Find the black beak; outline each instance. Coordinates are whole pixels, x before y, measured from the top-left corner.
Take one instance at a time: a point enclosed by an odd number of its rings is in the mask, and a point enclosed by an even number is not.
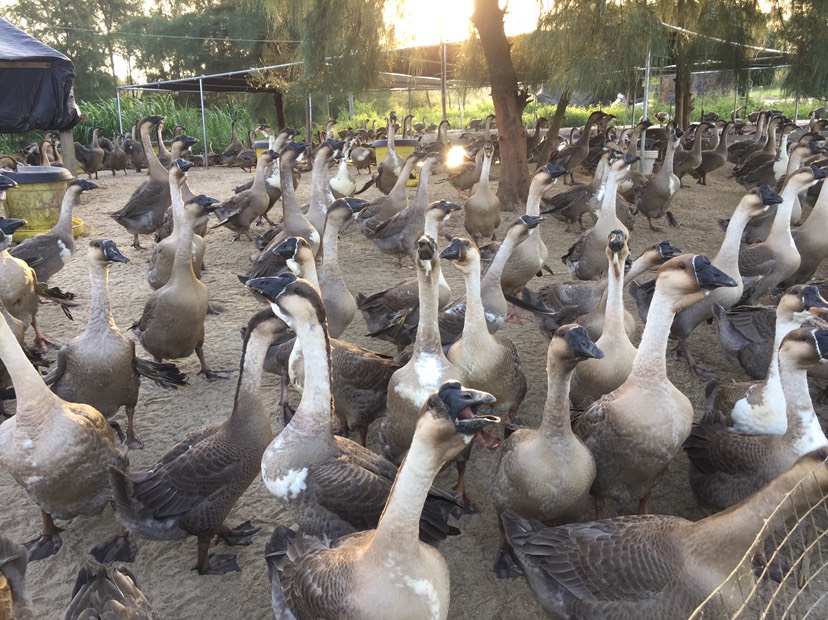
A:
[[[633,156],[633,155],[629,153],[625,153],[624,156],[624,161],[627,165],[631,165],[636,162],[640,160],[640,157],[637,156]]]
[[[289,272],[283,272],[277,276],[251,279],[246,282],[246,286],[262,297],[270,303],[274,303],[277,298],[283,293],[288,286],[297,280],[296,276]]]
[[[82,192],[91,190],[99,188],[96,184],[87,180],[82,179],[78,179],[76,184],[80,186]]]
[[[199,195],[194,198],[194,201],[197,201],[205,212],[209,213],[214,211],[218,208],[219,204],[219,200],[203,195]]]
[[[295,237],[289,237],[271,250],[272,253],[280,256],[286,259],[290,259],[294,257],[298,246],[298,239]]]
[[[824,178],[828,176],[828,172],[812,164],[810,167],[813,174],[815,180],[819,180]]]
[[[665,261],[669,259],[682,253],[680,249],[672,245],[666,240],[659,243],[659,251],[662,258]]]
[[[496,399],[491,394],[476,390],[464,388],[459,382],[450,381],[443,384],[438,391],[438,395],[447,408],[450,417],[454,423],[457,432],[467,435],[473,435],[487,426],[501,422],[499,417],[490,415],[478,415],[476,410],[481,405],[494,403]]]
[[[296,135],[299,133],[299,129],[289,128],[289,127],[282,130],[289,135]]]
[[[818,154],[823,152],[824,150],[815,142],[811,142],[809,143],[810,149],[812,154]]]
[[[345,198],[341,200],[346,204],[353,213],[357,213],[367,206],[370,202],[366,200],[357,198]]]
[[[342,140],[329,140],[325,143],[334,151],[340,150],[339,149],[343,146],[345,142]]]
[[[617,253],[621,251],[624,247],[625,241],[625,236],[622,230],[615,230],[610,233],[608,243],[610,249],[613,253]]]
[[[8,236],[12,235],[18,229],[27,224],[27,221],[23,219],[9,218],[0,218],[0,229],[4,234]]]
[[[182,159],[178,159],[174,162],[178,168],[182,173],[186,173],[186,172],[195,165],[193,163]]]
[[[828,330],[824,329],[817,329],[813,331],[813,336],[816,344],[817,352],[821,359],[828,359]]]
[[[771,188],[767,185],[762,185],[759,189],[762,202],[765,205],[778,204],[782,202],[782,198],[777,194],[771,190]]]
[[[146,118],[149,119],[147,120],[155,125],[161,122],[165,119],[161,116],[150,116]]]
[[[452,239],[452,240],[449,246],[440,253],[440,258],[447,260],[461,260],[465,255],[466,244],[462,238],[456,237]]]
[[[300,153],[307,149],[310,145],[310,143],[304,142],[299,142],[297,143],[289,143],[284,146],[285,150],[286,149],[292,150],[298,153]]]
[[[674,131],[676,139],[677,138],[681,138],[684,134],[685,132],[682,130],[678,128],[677,127]]]
[[[801,298],[803,303],[804,309],[814,314],[823,314],[828,312],[828,300],[825,300],[821,295],[817,286],[812,285],[804,286],[801,292]]]
[[[200,141],[196,138],[188,136],[184,136],[183,138],[183,142],[184,142],[188,149]]]
[[[417,252],[418,258],[422,261],[430,261],[433,259],[436,252],[436,243],[428,235],[424,235],[417,241]]]
[[[525,215],[518,218],[523,221],[524,225],[530,230],[536,228],[545,218],[541,216],[535,216]]]
[[[604,353],[597,346],[588,336],[586,330],[582,327],[578,326],[571,329],[567,332],[565,338],[574,357],[580,359],[600,359],[604,357]]]
[[[271,150],[268,150],[267,153],[268,154],[275,160],[278,159],[279,155],[279,153],[275,151]]]
[[[102,249],[105,260],[109,263],[116,262],[129,263],[129,259],[120,252],[113,240],[102,240]]]
[[[721,287],[735,287],[736,283],[731,277],[712,265],[709,258],[703,255],[695,255],[692,260],[693,266],[698,283],[701,290],[711,290]]]
[[[550,164],[546,164],[543,169],[550,177],[554,179],[559,177],[567,173],[566,169],[561,167]]]

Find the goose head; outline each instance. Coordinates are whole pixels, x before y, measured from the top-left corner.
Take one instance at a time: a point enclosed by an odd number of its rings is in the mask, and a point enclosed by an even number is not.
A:
[[[545,218],[541,216],[524,215],[517,218],[506,231],[506,237],[516,245],[522,242],[535,232],[538,226]]]
[[[828,314],[828,301],[822,297],[818,288],[814,285],[798,284],[787,288],[779,299],[776,310],[777,320],[790,323],[802,324],[816,316]]]
[[[537,169],[531,182],[532,186],[539,185],[544,188],[555,182],[557,178],[568,173],[565,168],[553,165],[554,164],[547,164]]]
[[[579,363],[587,359],[600,359],[604,357],[604,353],[589,337],[584,327],[576,324],[568,324],[560,327],[555,331],[548,347],[547,364],[548,373],[554,367],[561,366],[570,372]]]
[[[196,224],[199,220],[217,209],[221,205],[217,199],[201,194],[191,198],[185,203],[183,212],[185,221]]]
[[[644,261],[644,263],[647,269],[652,269],[661,265],[672,258],[681,254],[681,249],[671,245],[669,241],[664,240],[660,242],[653,244],[644,250],[638,259]]]
[[[246,286],[252,290],[256,296],[262,299],[269,304],[274,314],[296,331],[298,325],[315,325],[326,326],[326,315],[320,294],[311,283],[289,272],[284,272],[275,277],[255,278],[247,281]]]
[[[301,237],[288,237],[270,251],[274,254],[280,256],[285,259],[288,267],[292,272],[302,277],[307,276],[307,269],[313,265],[314,261],[314,257],[313,250],[305,239]]]
[[[417,240],[413,259],[417,269],[418,273],[423,273],[426,277],[430,277],[435,268],[439,269],[439,256],[437,252],[437,248],[436,241],[428,235],[424,234]]]
[[[195,165],[192,162],[178,158],[169,169],[169,177],[170,181],[180,184],[184,179],[187,171]]]
[[[4,218],[0,218],[0,230],[3,234],[11,236],[18,229],[27,224],[27,221],[23,219],[9,218],[2,217]]]
[[[494,145],[492,141],[487,140],[484,144],[483,147],[484,156],[489,158],[493,157],[494,151]]]
[[[95,239],[90,241],[89,246],[89,251],[87,255],[87,259],[90,264],[98,264],[109,265],[116,262],[127,264],[130,260],[121,253],[114,241],[107,239]]]
[[[782,203],[782,198],[772,190],[767,184],[753,189],[744,195],[737,206],[737,209],[743,210],[750,217],[755,217],[767,212],[772,205]]]
[[[340,232],[345,232],[350,225],[357,217],[360,211],[368,205],[370,201],[358,198],[341,198],[334,201],[328,208],[326,216],[326,226],[332,225],[338,225]]]
[[[460,271],[465,274],[474,270],[479,270],[480,260],[480,252],[476,245],[470,239],[462,237],[454,237],[449,246],[441,252],[440,258],[444,260],[448,260]]]
[[[430,395],[422,407],[417,422],[416,433],[419,439],[423,440],[433,449],[440,460],[447,461],[455,456],[468,445],[476,433],[490,425],[500,423],[500,418],[496,416],[479,414],[478,410],[481,405],[492,405],[495,401],[495,397],[486,392],[466,388],[456,381],[449,381],[442,384],[439,389]]]
[[[442,159],[439,152],[430,152],[421,156],[421,158],[418,163],[418,165],[421,169],[427,166],[429,170],[434,166],[440,163]]]
[[[722,287],[734,287],[738,284],[728,275],[711,264],[710,259],[704,255],[682,254],[667,261],[658,269],[656,283],[656,291],[665,290],[669,292],[674,299],[673,308],[675,312],[700,301],[712,290]]]
[[[809,166],[805,166],[800,168],[793,172],[786,178],[784,190],[792,189],[797,194],[808,188],[814,185],[820,180],[824,178],[828,175],[825,171],[813,165]]]
[[[629,253],[628,242],[626,234],[621,230],[613,230],[608,236],[608,243],[605,251],[609,262],[617,277],[622,276]]]
[[[780,347],[780,358],[784,357],[793,362],[798,369],[805,370],[819,364],[828,364],[828,330],[811,327],[807,327],[794,330],[785,336]]]
[[[427,208],[425,216],[425,220],[432,220],[437,222],[438,224],[446,221],[455,213],[459,212],[461,208],[459,205],[442,200],[430,203]]]
[[[77,195],[86,191],[97,189],[98,187],[95,183],[82,179],[75,179],[68,184],[67,191],[72,191],[76,195]]]

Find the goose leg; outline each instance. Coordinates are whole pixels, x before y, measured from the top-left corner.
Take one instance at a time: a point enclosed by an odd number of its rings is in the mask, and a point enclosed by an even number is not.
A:
[[[605,500],[600,497],[594,497],[594,502],[595,520],[599,520],[603,519],[605,508]]]
[[[29,561],[33,561],[40,560],[55,554],[59,551],[62,545],[62,540],[59,534],[62,530],[56,526],[50,514],[41,510],[42,522],[42,528],[41,535],[37,538],[23,544],[29,553]]]
[[[134,234],[134,239],[132,245],[133,248],[137,250],[143,250],[146,248],[144,248],[140,245],[139,236],[138,234]]]
[[[126,407],[125,411],[127,419],[127,429],[126,434],[127,444],[130,449],[140,450],[144,448],[144,443],[138,439],[134,431],[133,423],[135,407]]]
[[[117,561],[122,562],[133,562],[137,556],[137,551],[131,542],[128,532],[124,526],[119,526],[117,534],[111,539],[92,548],[90,552],[97,561],[106,564],[110,564]]]
[[[458,474],[457,483],[454,488],[454,489],[460,493],[460,497],[459,502],[465,510],[465,514],[473,514],[481,512],[479,506],[466,494],[465,481],[466,460],[456,460],[456,465]]]
[[[35,333],[35,347],[39,353],[44,354],[51,350],[59,349],[59,347],[53,343],[47,340],[38,327],[36,316],[33,316],[31,323],[33,329]]]
[[[201,365],[201,369],[199,374],[203,374],[208,381],[212,382],[219,379],[230,379],[230,372],[224,370],[212,371],[206,361],[203,351],[203,343],[201,343],[195,347],[195,351]]]
[[[660,233],[663,232],[663,229],[654,226],[652,220],[649,216],[646,216],[648,221],[648,223],[652,231]]]
[[[280,397],[279,412],[282,417],[284,425],[288,424],[292,418],[295,412],[291,407],[289,401],[289,379],[286,374],[281,376],[281,388]]]
[[[649,514],[649,505],[651,494],[651,492],[647,492],[640,500],[639,503],[639,507],[638,514],[641,515]]]
[[[497,577],[501,579],[521,576],[524,574],[510,545],[508,544],[502,522],[499,518],[498,520],[500,533],[500,545],[497,557],[494,566],[494,571]]]
[[[197,565],[193,568],[201,575],[219,575],[231,572],[240,572],[235,555],[215,554],[209,554],[210,543],[212,536],[208,534],[198,536],[198,554]]]
[[[706,369],[696,362],[696,361],[690,352],[686,340],[680,339],[679,340],[674,349],[677,355],[684,357],[692,373],[700,380],[705,381],[709,381],[716,378],[716,374]]]
[[[672,213],[671,211],[667,211],[666,214],[669,226],[672,227],[680,227],[680,223],[679,222]]]
[[[253,527],[251,521],[247,520],[235,528],[230,528],[223,524],[216,533],[217,539],[221,539],[226,544],[232,546],[247,546],[252,544],[253,536],[261,529]]]

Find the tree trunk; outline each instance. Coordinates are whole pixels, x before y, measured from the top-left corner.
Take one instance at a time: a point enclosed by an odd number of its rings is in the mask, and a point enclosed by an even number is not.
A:
[[[519,91],[517,77],[510,54],[510,44],[505,34],[503,20],[504,10],[500,9],[497,0],[475,0],[472,20],[478,32],[489,70],[498,131],[500,151],[500,177],[497,193],[504,211],[523,210],[528,196],[529,176],[526,149],[526,132],[522,122],[522,112],[528,100],[527,92]]]
[[[554,115],[546,135],[546,142],[537,162],[539,166],[543,165],[549,161],[553,153],[558,147],[559,142],[558,137],[564,118],[571,94],[570,90],[566,89],[561,96]]]
[[[678,58],[676,65],[675,91],[676,109],[675,121],[678,127],[686,131],[689,127],[692,109],[691,104],[691,81],[690,66]]]
[[[276,110],[277,129],[279,130],[283,129],[287,126],[285,118],[283,94],[279,91],[273,93],[275,112]]]

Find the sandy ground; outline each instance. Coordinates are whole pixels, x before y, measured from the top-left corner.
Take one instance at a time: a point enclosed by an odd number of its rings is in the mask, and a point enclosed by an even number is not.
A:
[[[222,314],[206,318],[206,356],[215,369],[233,369],[233,379],[210,384],[196,374],[198,366],[195,356],[179,362],[190,377],[190,387],[168,393],[144,381],[136,416],[136,428],[147,447],[130,455],[132,469],[148,468],[189,430],[224,419],[231,411],[241,350],[239,329],[260,306],[239,283],[235,275],[246,271],[253,248],[249,242],[232,243],[228,230],[210,231],[204,280]],[[274,526],[280,523],[280,512],[259,479],[255,481],[228,518],[231,526],[250,518],[261,530],[250,547],[235,549],[242,572],[221,576],[199,576],[194,570],[196,548],[195,539],[172,542],[137,541],[141,551],[132,568],[146,594],[164,618],[272,618],[263,547]],[[449,540],[440,548],[450,565],[452,582],[451,619],[535,618],[543,614],[523,579],[498,581],[491,570],[499,539],[488,491],[497,463],[495,454],[475,449],[467,476],[470,495],[482,505],[483,513],[461,519],[462,535]],[[112,267],[110,291],[116,323],[124,330],[139,317],[150,291],[144,276],[148,254],[130,248],[131,237],[107,215],[119,208],[144,177],[131,172],[127,177],[100,174],[100,190],[84,195],[75,216],[84,220],[93,236],[113,239],[132,262]],[[683,250],[714,255],[723,237],[715,218],[728,217],[744,191],[721,170],[710,175],[708,188],[694,184],[680,191],[673,208],[682,228],[653,233],[640,217],[630,238],[634,256],[650,244],[666,238]],[[64,523],[63,547],[57,555],[29,566],[29,589],[40,618],[54,618],[63,614],[79,567],[90,558],[89,548],[113,534],[115,525],[111,509],[98,516]],[[412,274],[398,269],[354,228],[344,234],[339,250],[345,279],[352,292],[377,292]],[[58,344],[81,332],[88,315],[89,286],[85,259],[87,243],[79,238],[76,256],[50,283],[76,293],[80,303],[72,323],[55,307],[42,307],[38,316],[47,335]],[[539,423],[545,396],[546,343],[533,324],[509,324],[499,333],[512,339],[519,349],[530,387],[520,413],[532,426]],[[35,505],[5,471],[0,471],[0,532],[21,542],[37,534],[41,518]],[[681,453],[652,496],[651,511],[694,519],[699,517],[687,483],[687,460]],[[560,259],[574,239],[558,221],[548,220],[541,227],[554,276],[546,275],[529,284],[533,288],[568,278]],[[704,365],[718,372],[722,379],[744,377],[721,356],[713,325],[701,325],[691,339],[691,350]],[[250,176],[238,169],[191,170],[190,185],[195,191],[223,199]],[[671,380],[690,397],[699,417],[703,410],[703,385],[670,355],[668,369]],[[362,345],[392,354],[392,345],[364,337],[366,328],[358,315],[343,337]],[[431,198],[463,202],[441,173],[432,180]],[[261,394],[272,412],[278,397],[278,378],[266,375]],[[451,266],[444,267],[455,296],[463,295],[462,280]],[[455,484],[455,471],[447,470],[435,482],[447,488]],[[303,177],[298,193],[301,201],[309,199],[309,175]],[[464,234],[460,217],[445,226],[448,233]],[[515,214],[504,214],[499,237]],[[281,425],[273,415],[273,428],[277,433]],[[376,428],[369,439],[376,450]],[[373,188],[365,197],[372,198],[378,194]],[[635,510],[630,504],[621,511]]]

